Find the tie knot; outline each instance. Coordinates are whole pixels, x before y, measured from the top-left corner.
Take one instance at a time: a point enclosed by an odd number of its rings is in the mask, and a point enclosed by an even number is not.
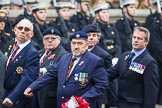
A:
[[[46,50],[45,54],[46,58],[50,53],[50,51]]]
[[[134,57],[135,55],[134,51],[133,53],[132,51],[130,54],[130,57]]]
[[[20,48],[17,44],[16,49],[18,50]]]
[[[78,58],[74,57],[73,56],[72,61],[74,61]]]
[[[135,55],[134,51],[133,53],[132,51],[129,55],[128,61],[129,65],[131,63],[133,58]]]
[[[17,45],[17,41],[14,42],[14,47],[18,46]]]

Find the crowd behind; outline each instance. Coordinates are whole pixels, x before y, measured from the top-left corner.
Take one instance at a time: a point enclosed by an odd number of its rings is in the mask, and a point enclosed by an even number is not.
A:
[[[70,1],[66,0],[62,1],[52,0],[50,3],[40,2],[36,0],[0,0],[0,62],[2,62],[0,68],[1,76],[0,99],[1,104],[0,108],[8,108],[9,106],[13,108],[22,108],[22,106],[29,108],[58,108],[58,103],[60,106],[60,101],[57,97],[62,98],[61,102],[66,102],[65,96],[69,97],[66,93],[61,95],[57,93],[57,89],[63,91],[60,86],[62,84],[60,74],[56,75],[55,71],[64,71],[63,68],[65,68],[64,63],[67,64],[68,58],[67,54],[72,53],[75,57],[75,49],[78,45],[82,51],[80,56],[85,55],[90,56],[86,51],[90,52],[102,58],[104,70],[100,68],[98,69],[101,65],[99,60],[94,57],[94,61],[90,62],[92,58],[88,58],[89,62],[87,66],[87,71],[92,71],[92,70],[96,64],[93,62],[98,62],[95,72],[101,71],[102,75],[98,74],[91,75],[93,76],[94,83],[101,83],[100,85],[90,84],[86,83],[88,75],[81,71],[79,74],[74,74],[74,80],[77,81],[82,78],[80,86],[82,87],[86,86],[84,93],[90,87],[94,87],[92,91],[88,95],[89,97],[80,94],[84,91],[79,91],[80,89],[73,94],[78,94],[91,104],[91,108],[101,108],[102,103],[107,108],[133,108],[154,108],[157,103],[161,108],[162,106],[162,44],[162,15],[161,11],[162,7],[162,0],[120,0],[118,7],[114,7],[113,0],[75,0]],[[146,53],[145,57],[141,56],[139,63],[135,61],[135,64],[129,63],[129,71],[134,72],[133,77],[131,75],[119,74],[121,71],[125,71],[126,64],[124,65],[125,60],[129,59],[132,56],[125,52],[137,52],[134,59],[143,54],[147,50],[151,56]],[[134,19],[135,18],[137,9],[150,9],[150,15],[146,17],[145,23],[142,24]],[[115,9],[117,8],[121,10],[123,17],[119,19],[113,24],[110,23],[110,18],[109,9]],[[25,101],[24,91],[29,85],[34,90],[26,89],[26,95],[31,92],[34,92],[32,99],[29,106],[26,106],[29,101],[24,104],[19,104]],[[47,21],[47,9],[55,9],[57,15],[51,22]],[[10,10],[23,10],[23,13],[18,16],[14,21],[9,18]],[[47,82],[54,82],[44,87],[39,87],[37,83],[30,85],[34,80],[41,78],[46,79],[50,81],[42,80],[38,80],[38,82],[46,81]],[[100,80],[106,80],[105,75],[106,70],[108,73],[109,83],[109,87]],[[142,38],[137,36],[143,36],[142,32],[146,34],[144,43],[136,43],[137,40],[142,42]],[[76,85],[70,85],[70,88],[64,92],[71,92],[72,89],[76,87],[81,88]],[[79,63],[80,66],[87,63],[87,60],[79,62],[80,58],[75,64]],[[87,44],[84,45],[84,42],[75,40],[76,38],[86,40]],[[57,77],[54,81],[49,80],[52,75],[52,77]],[[140,46],[140,51],[136,51],[136,46]],[[76,10],[72,16],[71,14],[71,10]],[[106,92],[102,92],[103,88],[106,88]],[[136,84],[139,80],[140,86]],[[123,84],[123,79],[127,79]],[[135,81],[136,83],[130,83],[131,81]],[[72,65],[72,71],[75,69]],[[95,102],[100,104],[94,105]],[[45,74],[49,72],[53,74]],[[133,88],[131,84],[135,84]],[[123,92],[127,91],[127,95]],[[90,102],[89,98],[93,98]],[[25,32],[20,34],[20,31]],[[17,48],[17,43],[20,46]],[[55,68],[55,63],[58,64]],[[153,59],[157,62],[155,64]],[[24,95],[23,101],[21,99]],[[142,98],[137,99],[138,96]],[[25,33],[24,39],[22,38]],[[142,59],[146,57],[148,59]],[[43,85],[45,83],[39,83]],[[38,88],[35,87],[37,84]],[[132,96],[133,98],[128,98]]]

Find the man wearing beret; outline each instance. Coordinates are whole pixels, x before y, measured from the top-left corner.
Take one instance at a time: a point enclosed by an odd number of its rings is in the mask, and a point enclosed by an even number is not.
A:
[[[107,52],[99,46],[98,45],[100,37],[100,33],[96,25],[92,24],[87,24],[89,25],[84,26],[82,30],[83,31],[86,33],[87,33],[88,37],[88,50],[94,54],[102,58],[103,58],[104,62],[104,65],[106,69],[110,68],[112,65],[111,59],[112,59],[109,53]],[[108,89],[107,88],[107,92],[106,96],[104,95],[103,103],[106,104],[107,107],[114,107],[116,106],[117,94],[117,80],[114,80],[110,82],[110,85]]]
[[[44,75],[46,71],[46,69],[55,63],[57,63],[64,54],[68,53],[62,46],[60,43],[61,41],[60,35],[61,35],[59,31],[53,27],[51,27],[47,29],[43,32],[43,39],[44,49],[40,51],[39,55],[40,57],[40,76]],[[44,87],[40,90],[39,90],[37,94],[38,96],[39,107],[42,108],[57,108],[57,98],[56,100],[57,92],[57,80],[53,80],[55,81],[51,84],[45,87]]]
[[[25,90],[24,94],[29,97],[33,95],[33,93],[49,83],[54,82],[52,81],[56,78],[58,79],[57,96],[57,102],[58,108],[60,108],[62,103],[66,102],[73,96],[81,97],[81,98],[86,100],[89,104],[91,108],[99,108],[99,106],[98,102],[100,98],[99,98],[105,91],[105,90],[108,86],[108,79],[107,74],[103,65],[103,60],[97,56],[87,51],[87,39],[88,37],[85,32],[79,31],[78,32],[74,32],[70,37],[71,49],[72,53],[66,54],[62,57],[58,63],[58,64],[52,66],[45,75],[37,80],[33,83]]]
[[[23,95],[23,92],[25,89],[27,87],[37,78],[39,70],[39,57],[38,52],[35,48],[31,41],[31,39],[33,35],[33,24],[27,19],[23,17],[18,17],[15,21],[14,23],[13,30],[15,34],[15,41],[12,50],[11,49],[11,54],[8,59],[6,66],[4,83],[5,93],[4,97],[5,97],[2,104],[3,104],[3,108],[9,108],[7,107],[14,108],[30,108],[31,102],[32,102],[32,98],[28,98]]]

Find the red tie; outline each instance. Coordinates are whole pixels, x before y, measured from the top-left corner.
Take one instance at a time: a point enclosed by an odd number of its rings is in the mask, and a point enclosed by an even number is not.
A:
[[[18,50],[19,50],[19,46],[17,45],[16,45],[13,52],[12,53],[8,63],[7,69],[9,67],[13,60]]]
[[[66,76],[66,80],[69,78],[71,70],[73,66],[74,62],[77,58],[72,58],[68,67],[68,68]]]

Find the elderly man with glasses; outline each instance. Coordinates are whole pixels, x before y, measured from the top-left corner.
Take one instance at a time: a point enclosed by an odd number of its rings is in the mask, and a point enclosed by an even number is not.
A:
[[[68,53],[63,47],[61,44],[61,34],[56,28],[52,27],[48,28],[43,32],[43,39],[44,49],[43,49],[39,52],[40,60],[40,76],[43,76],[47,71],[46,69],[48,68],[55,63],[59,62],[60,58],[67,53]],[[49,86],[44,87],[40,90],[38,91],[37,96],[38,94],[38,99],[39,107],[42,108],[57,108],[57,97],[56,99],[57,93],[57,84],[55,79],[53,82],[54,83],[47,85]]]
[[[15,21],[13,25],[13,30],[15,34],[15,41],[6,65],[5,76],[4,84],[5,92],[5,98],[3,101],[3,107],[1,108],[9,108],[7,107],[14,108],[29,108],[32,102],[32,98],[25,98],[27,97],[23,96],[23,92],[25,89],[27,87],[37,78],[39,70],[39,57],[38,52],[35,48],[31,41],[31,39],[33,35],[33,24],[27,19],[21,16],[15,20]]]

